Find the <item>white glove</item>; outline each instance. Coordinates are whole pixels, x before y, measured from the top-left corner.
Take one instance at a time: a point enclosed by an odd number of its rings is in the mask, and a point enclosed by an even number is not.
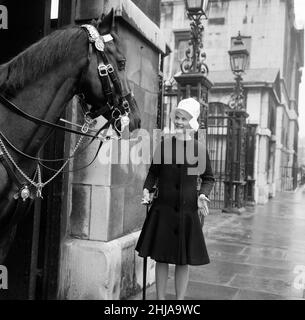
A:
[[[199,215],[207,216],[209,214],[208,203],[210,201],[204,194],[200,194],[198,198],[197,205],[198,203],[198,211]]]
[[[152,200],[153,196],[153,194],[150,194],[148,189],[144,188],[146,189],[143,189],[143,196],[141,204],[150,204]]]

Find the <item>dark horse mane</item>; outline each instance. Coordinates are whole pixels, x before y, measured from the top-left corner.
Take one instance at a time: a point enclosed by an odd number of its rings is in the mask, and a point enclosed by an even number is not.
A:
[[[49,36],[45,37],[25,50],[8,62],[0,66],[0,92],[14,96],[18,90],[20,90],[26,86],[30,81],[34,81],[38,79],[40,75],[46,72],[55,64],[67,58],[71,50],[73,43],[80,37],[82,32],[79,27],[68,28],[57,30],[50,34]]]

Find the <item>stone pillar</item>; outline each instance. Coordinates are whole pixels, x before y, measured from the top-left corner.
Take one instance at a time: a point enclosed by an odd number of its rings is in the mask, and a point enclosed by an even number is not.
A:
[[[140,204],[142,196],[142,189],[148,167],[145,163],[132,163],[128,153],[135,148],[141,140],[129,142],[123,141],[118,142],[114,140],[104,143],[95,162],[85,170],[77,171],[68,178],[69,185],[68,214],[66,226],[63,233],[61,257],[59,291],[58,295],[60,299],[123,299],[139,291],[142,286],[142,265],[143,259],[139,258],[134,249],[146,214],[145,207]],[[116,24],[120,38],[124,41],[127,61],[127,75],[141,113],[142,128],[151,134],[157,123],[157,117],[159,86],[159,56],[165,53],[165,45],[159,28],[130,0],[92,0],[89,7],[87,1],[76,1],[75,19],[79,24],[98,16],[102,12],[108,13],[113,6],[117,15]],[[88,164],[93,158],[98,146],[98,142],[94,142],[88,149],[77,158],[73,165],[74,169]],[[151,285],[154,281],[154,263],[148,258],[147,284]],[[97,128],[102,126],[105,120],[99,117]],[[75,106],[73,110],[75,114],[72,118],[77,119]],[[126,161],[119,161],[122,157]],[[67,142],[67,148],[71,143]]]
[[[257,174],[258,174],[257,178],[258,196],[257,200],[258,204],[263,204],[268,201],[269,193],[268,178],[269,154],[269,150],[270,146],[269,145],[271,136],[271,132],[269,129],[265,129],[259,128],[257,132],[259,136],[258,153],[258,170]]]
[[[281,191],[281,172],[282,152],[283,147],[282,142],[282,129],[283,121],[284,107],[283,105],[279,105],[278,107],[277,105],[276,124],[276,141],[275,162],[275,177],[276,191]]]

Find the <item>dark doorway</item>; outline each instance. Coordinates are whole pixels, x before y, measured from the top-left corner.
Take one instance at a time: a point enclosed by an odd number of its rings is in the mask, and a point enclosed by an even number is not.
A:
[[[62,175],[58,175],[56,179],[43,190],[43,200],[37,200],[26,218],[18,225],[14,242],[4,264],[8,270],[8,290],[0,290],[0,300],[56,299],[58,275],[59,249],[60,243],[60,222],[62,199]],[[1,30],[0,35],[1,46],[0,57],[0,63],[4,63],[9,60],[35,42],[52,31],[52,27],[57,29],[57,22],[50,19],[51,5],[51,0],[14,0],[4,1],[0,0],[0,4],[4,5],[8,8],[9,22],[7,30]],[[64,133],[55,133],[49,140],[44,149],[43,158],[62,158],[64,147]],[[44,181],[49,179],[53,172],[43,170],[42,176]]]

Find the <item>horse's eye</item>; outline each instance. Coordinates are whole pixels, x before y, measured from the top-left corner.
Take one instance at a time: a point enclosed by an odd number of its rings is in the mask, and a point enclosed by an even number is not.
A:
[[[121,59],[123,60],[118,61],[118,68],[120,71],[125,70],[126,64],[126,59]]]

